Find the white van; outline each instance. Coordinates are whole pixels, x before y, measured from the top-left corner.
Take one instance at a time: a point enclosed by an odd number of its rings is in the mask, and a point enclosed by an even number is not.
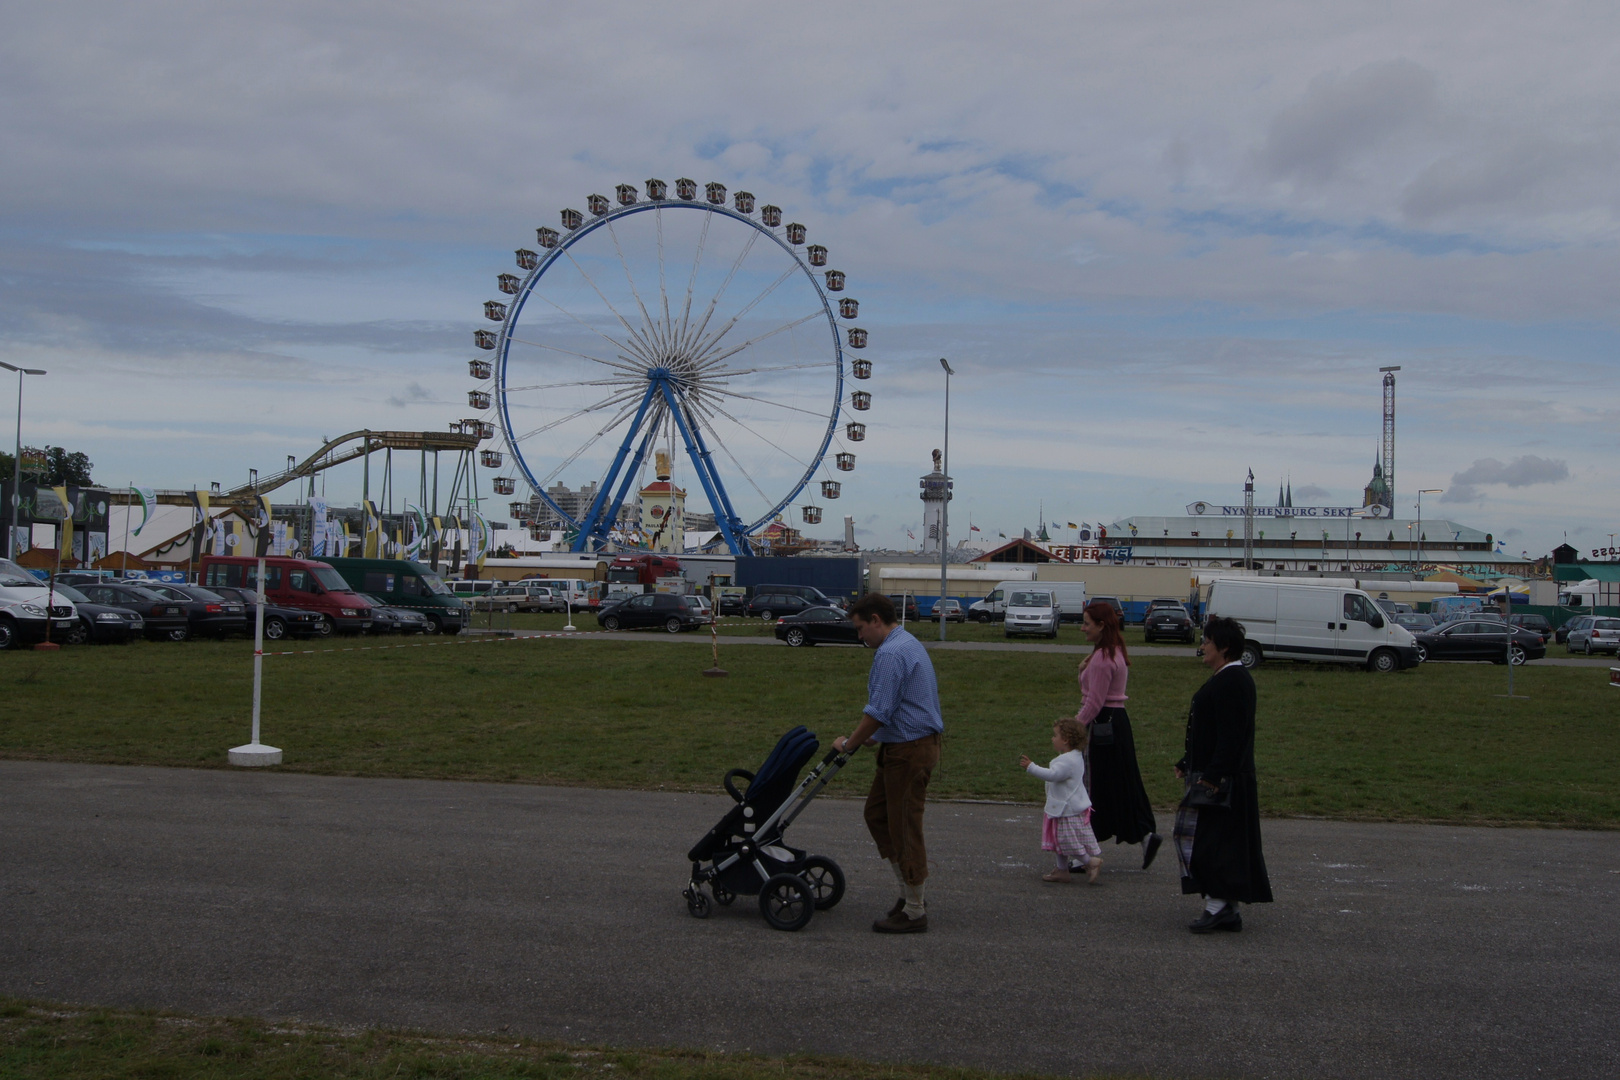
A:
[[[52,601],[47,584],[14,562],[0,557],[0,650],[45,640],[47,619],[51,620],[53,633],[60,637],[72,630],[78,621],[76,605],[58,592]]]
[[[518,584],[529,585],[542,585],[548,587],[554,595],[563,600],[572,609],[576,610],[590,606],[592,599],[601,599],[604,583],[580,579],[532,577],[523,579]],[[635,586],[634,591],[639,592],[644,590],[639,586]]]
[[[1024,634],[1037,634],[1051,638],[1057,638],[1062,609],[1057,603],[1050,586],[1030,582],[1008,583],[1014,587],[1006,591],[1005,637]]]
[[[1232,617],[1244,625],[1246,637],[1240,660],[1251,669],[1267,658],[1358,664],[1375,671],[1392,672],[1420,664],[1420,655],[1410,631],[1394,623],[1367,593],[1355,588],[1301,584],[1263,579],[1217,579],[1211,586],[1206,610],[1209,616]]]
[[[1039,587],[1050,591],[1061,613],[1061,621],[1076,623],[1081,622],[1087,601],[1086,586],[1084,582],[1055,582],[1039,581]]]

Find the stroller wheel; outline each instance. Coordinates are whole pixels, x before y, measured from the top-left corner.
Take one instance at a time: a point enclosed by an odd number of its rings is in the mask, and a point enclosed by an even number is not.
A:
[[[712,886],[715,902],[723,906],[728,906],[736,899],[736,894],[717,885]]]
[[[694,887],[685,890],[689,913],[696,918],[704,919],[710,916],[711,910],[710,902],[708,896],[702,892],[700,888]]]
[[[805,926],[810,920],[814,912],[814,896],[810,886],[800,877],[790,874],[778,874],[769,878],[760,893],[759,902],[762,915],[771,926],[780,930],[795,931]]]
[[[845,877],[839,866],[829,857],[813,855],[806,859],[800,875],[809,886],[814,897],[814,907],[818,910],[827,910],[838,904],[845,892]]]

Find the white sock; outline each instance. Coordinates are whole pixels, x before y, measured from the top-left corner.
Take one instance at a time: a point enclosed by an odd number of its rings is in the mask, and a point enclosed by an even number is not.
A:
[[[915,886],[905,885],[904,890],[905,901],[904,914],[910,919],[918,919],[926,915],[926,904],[924,896],[924,886],[920,884]]]
[[[1226,906],[1226,901],[1219,899],[1211,898],[1206,901],[1206,913],[1211,915],[1216,914],[1223,910]]]
[[[890,864],[897,881],[903,890],[906,888],[906,884],[903,872],[898,861],[891,861]]]

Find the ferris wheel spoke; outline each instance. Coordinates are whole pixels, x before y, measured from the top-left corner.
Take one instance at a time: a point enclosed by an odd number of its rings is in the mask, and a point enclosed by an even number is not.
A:
[[[826,413],[770,400],[766,398],[729,390],[722,387],[704,387],[698,394],[713,393],[732,398],[755,401],[778,408],[802,413],[824,419]]]
[[[707,372],[730,357],[739,353],[754,345],[775,335],[795,328],[814,319],[824,316],[825,312],[818,310],[807,315],[777,327],[747,340],[717,355],[706,357],[700,357],[696,365],[700,372]]]
[[[692,415],[709,433],[712,442],[720,448],[738,471],[761,498],[767,508],[773,505],[772,501],[728,447],[720,436],[711,418],[700,415],[694,410]]]
[[[659,282],[659,288],[663,319],[661,331],[661,339],[667,347],[672,338],[671,314],[665,278],[665,265],[664,236],[661,209],[654,209],[656,227]]]
[[[646,331],[652,335],[656,335],[657,328],[640,295],[631,273],[628,261],[625,257],[612,221],[608,218],[606,225],[633,296],[644,320]],[[660,341],[652,345],[654,353],[664,351],[664,344]]]
[[[614,342],[622,349],[635,353],[646,363],[651,364],[657,351],[646,339],[644,335],[633,327],[609,300],[594,280],[573,256],[571,251],[565,249],[565,253],[576,270],[617,320],[622,324],[633,341],[639,342],[642,348],[638,349],[632,346]],[[617,249],[617,240],[615,236],[614,242]],[[622,262],[623,257],[621,252],[620,257]],[[611,224],[608,229],[611,233]]]
[[[514,386],[508,386],[504,388],[506,393],[511,393],[557,389],[562,388],[599,386],[626,386],[633,385],[638,380],[630,378],[609,378],[611,379],[585,380]]]
[[[799,269],[796,261],[765,289],[735,314],[709,339],[701,342],[693,351],[695,358],[701,362],[705,355],[714,349],[732,328],[756,306],[770,295]]]
[[[620,354],[616,360],[610,360],[544,343],[533,341],[509,335],[508,340],[517,343],[541,349],[552,351],[586,360],[625,372],[630,375],[638,375],[644,370],[633,358]]]
[[[542,488],[550,484],[553,480],[597,442],[626,419],[635,410],[636,404],[628,404],[606,424],[541,480],[540,484]]]
[[[741,251],[731,266],[726,276],[708,305],[700,324],[683,338],[679,346],[682,353],[691,354],[697,351],[691,347],[693,342],[700,341],[709,322],[732,281],[751,251],[760,234],[756,231],[750,230],[750,234]]]
[[[751,434],[780,453],[808,469],[809,464],[793,453],[763,435],[716,403],[708,402],[705,407],[719,414],[743,430]]]
[[[687,287],[681,322],[680,334],[674,336],[684,349],[686,331],[689,324],[697,274],[705,247],[712,214],[704,214]]]
[[[557,311],[591,332],[601,337],[614,346],[616,350],[623,352],[629,352],[636,353],[639,358],[644,361],[647,359],[634,346],[621,341],[605,333],[597,327],[593,326],[566,309],[557,304],[547,297],[532,292],[531,295],[539,295],[539,299],[550,306]],[[602,297],[603,301],[626,328],[628,330],[630,329],[629,324],[623,320],[607,301],[605,297]],[[595,289],[594,284],[584,272],[581,267],[580,272],[585,279],[592,284],[592,288]],[[524,342],[527,344],[533,344],[543,348],[551,347],[532,342]],[[598,295],[601,296],[600,290],[596,290]],[[571,255],[569,261],[573,261]],[[634,332],[633,329],[631,332],[633,337]],[[583,354],[573,354],[576,355],[585,355]]]
[[[736,369],[724,369],[718,372],[704,374],[703,379],[705,383],[711,380],[724,381],[734,377],[754,374],[777,373],[789,371],[814,369],[832,366],[833,360],[823,360],[814,362]]]
[[[620,404],[628,398],[636,397],[641,392],[639,388],[633,388],[612,395],[598,402],[575,411],[521,435],[512,440],[513,444],[524,441],[583,416]]]

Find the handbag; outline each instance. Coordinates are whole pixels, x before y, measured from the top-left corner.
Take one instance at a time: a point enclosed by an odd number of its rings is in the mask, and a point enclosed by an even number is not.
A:
[[[1115,740],[1113,720],[1104,721],[1098,718],[1091,725],[1090,744],[1095,745],[1112,745]]]
[[[1231,808],[1233,786],[1231,777],[1220,778],[1213,791],[1202,783],[1206,775],[1199,772],[1188,773],[1188,786],[1182,805],[1198,809],[1215,808]]]

